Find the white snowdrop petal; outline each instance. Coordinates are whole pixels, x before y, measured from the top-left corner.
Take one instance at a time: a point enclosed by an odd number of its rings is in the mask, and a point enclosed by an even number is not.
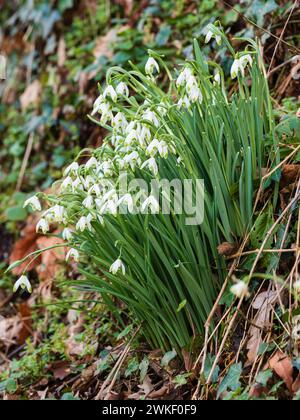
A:
[[[30,282],[26,275],[22,275],[15,283],[13,289],[14,292],[16,292],[19,288],[24,289],[28,289],[26,290],[30,293],[32,293],[32,287]]]
[[[249,292],[248,293],[248,288],[247,284],[243,281],[238,281],[237,283],[232,286],[230,290],[232,294],[239,298],[247,296]]]
[[[151,76],[153,75],[154,69],[159,73],[160,69],[159,70],[159,66],[157,62],[153,57],[149,57],[147,61],[145,66],[145,70],[146,74],[147,74]]]
[[[117,274],[117,272],[121,270],[122,274],[125,275],[126,271],[125,266],[121,259],[118,258],[110,267],[109,271],[113,274]]]
[[[39,200],[37,196],[33,196],[29,198],[24,202],[23,208],[24,207],[31,206],[31,208],[35,211],[40,211],[42,210],[40,201]]]

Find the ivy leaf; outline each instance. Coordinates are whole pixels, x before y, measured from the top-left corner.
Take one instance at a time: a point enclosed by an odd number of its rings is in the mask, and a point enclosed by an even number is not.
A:
[[[191,373],[184,373],[186,374],[181,374],[176,376],[173,381],[176,385],[175,384],[175,388],[177,388],[179,387],[187,384],[187,380]]]
[[[208,378],[211,370],[216,356],[212,356],[209,354],[208,353],[205,361],[204,372],[204,376],[207,381]],[[212,383],[216,383],[218,379],[219,373],[219,368],[217,365],[216,368],[215,368],[211,378]]]
[[[173,350],[166,353],[165,354],[162,359],[161,361],[161,365],[164,367],[167,367],[171,361],[172,360],[176,357],[177,354],[175,350],[173,348]]]
[[[250,16],[255,18],[258,25],[261,26],[263,25],[265,18],[265,16],[278,8],[278,4],[273,0],[264,1],[258,0],[254,0],[251,6],[250,6],[246,15]]]
[[[0,383],[0,391],[5,391],[9,393],[15,393],[17,389],[17,383],[14,379],[10,378]]]
[[[149,361],[147,357],[144,357],[144,358],[140,364],[139,366],[140,372],[140,381],[142,384],[147,374],[149,365]]]
[[[259,372],[256,378],[256,382],[262,385],[262,386],[266,386],[268,381],[273,375],[273,374],[272,370],[269,369],[264,371]]]
[[[168,25],[163,25],[160,29],[157,35],[155,40],[158,47],[164,46],[168,41],[172,31],[170,26]]]
[[[220,395],[224,392],[228,390],[232,391],[236,391],[240,386],[241,384],[239,380],[242,372],[242,365],[241,363],[237,363],[233,365],[232,365],[229,370],[227,374],[221,383],[218,390],[217,395],[217,399],[219,399]]]
[[[6,216],[8,221],[21,221],[25,220],[27,216],[27,211],[22,207],[17,206],[9,208],[8,208],[6,212]]]
[[[137,358],[132,358],[134,359],[131,359],[125,372],[125,376],[126,378],[139,369],[139,364]]]
[[[72,393],[65,393],[61,398],[61,400],[81,400],[77,397],[75,397]]]
[[[128,335],[132,329],[133,327],[133,325],[132,324],[128,325],[119,335],[118,333],[117,340],[119,340],[124,337]]]

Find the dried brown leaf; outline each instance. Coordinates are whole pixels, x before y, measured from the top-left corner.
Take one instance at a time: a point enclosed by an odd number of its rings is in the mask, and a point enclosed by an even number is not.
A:
[[[26,257],[28,254],[37,250],[37,241],[38,235],[35,230],[34,226],[31,231],[29,229],[26,237],[19,239],[14,245],[9,260],[10,264],[11,264]],[[23,270],[29,271],[38,266],[40,262],[40,257],[36,257],[28,266],[29,261],[27,259],[17,267],[13,268],[12,273],[17,276],[19,276],[25,271]]]
[[[52,363],[49,369],[53,374],[54,378],[57,379],[63,380],[64,379],[69,375],[71,371],[70,366],[70,362],[66,361],[57,361]]]
[[[18,344],[22,345],[31,334],[32,320],[31,315],[31,311],[27,301],[24,302],[18,305],[19,317],[21,319],[22,323],[22,327],[19,333],[18,338]]]
[[[285,383],[287,387],[290,391],[292,391],[293,379],[293,367],[291,359],[284,353],[282,351],[278,350],[269,360],[268,362],[269,368],[273,370]]]
[[[66,49],[66,43],[63,37],[62,37],[59,39],[57,52],[58,62],[58,67],[63,67],[67,58]]]
[[[113,28],[106,33],[107,34],[96,39],[95,46],[93,52],[93,54],[96,60],[103,55],[110,59],[113,57],[113,52],[112,45],[117,39],[117,30]]]
[[[287,164],[289,165],[285,165],[282,170],[281,187],[284,187],[296,181],[300,176],[300,165],[298,164]]]
[[[252,364],[255,360],[257,356],[259,348],[263,341],[262,335],[264,330],[270,326],[270,318],[272,311],[273,306],[276,301],[278,297],[276,291],[264,291],[258,295],[252,303],[252,306],[257,312],[255,316],[249,329],[249,339],[247,343],[247,349],[248,351],[247,356],[248,360],[248,364]]]
[[[147,396],[152,399],[157,399],[161,398],[165,396],[169,393],[169,386],[165,384],[159,389],[154,391],[153,391]]]
[[[41,94],[42,88],[41,84],[39,80],[35,80],[29,85],[27,87],[24,92],[20,97],[20,101],[22,110],[25,110],[28,106],[32,104],[37,105],[40,101]]]
[[[21,331],[23,327],[23,324],[18,315],[8,318],[3,318],[5,317],[0,318],[0,346],[1,344],[5,347],[8,348],[18,343],[18,338]]]
[[[223,242],[222,244],[218,245],[217,250],[218,250],[218,254],[222,256],[230,256],[234,254],[237,250],[237,246],[238,245],[227,242]]]
[[[61,262],[65,260],[66,252],[66,247],[59,247],[44,251],[41,255],[41,260],[40,264],[36,269],[40,280],[54,280],[57,274],[61,267]],[[65,243],[61,238],[50,236],[42,236],[37,239],[37,245],[38,249],[42,249]],[[52,233],[54,234],[58,234],[58,230]]]

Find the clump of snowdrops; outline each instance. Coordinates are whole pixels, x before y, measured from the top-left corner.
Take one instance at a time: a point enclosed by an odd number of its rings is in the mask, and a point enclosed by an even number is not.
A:
[[[219,25],[209,25],[205,41],[225,45],[232,56],[231,78],[236,81],[231,96],[227,93],[223,69],[214,61],[206,62],[196,41],[194,45],[195,59],[185,62],[174,71],[167,68],[162,57],[151,50],[144,71],[133,66],[131,72],[115,66],[108,71],[106,83],[95,102],[90,119],[107,130],[107,135],[97,150],[85,150],[65,170],[59,185],[59,192],[46,195],[40,193],[25,204],[41,211],[40,198],[48,205],[37,225],[37,230],[47,233],[52,223],[60,223],[63,236],[69,248],[66,260],[77,260],[84,280],[80,281],[80,287],[99,292],[113,312],[118,299],[127,306],[135,319],[142,324],[143,335],[151,346],[166,349],[174,348],[178,351],[189,347],[203,330],[203,326],[220,286],[226,275],[226,266],[216,247],[224,241],[237,242],[253,224],[253,197],[262,177],[262,169],[270,162],[276,162],[274,128],[270,98],[263,65],[257,45],[252,40],[245,40],[248,46],[236,54]],[[137,197],[130,191],[123,193],[120,189],[120,174],[125,171],[129,180],[142,178],[149,187],[152,179],[204,180],[204,219],[200,225],[187,225],[185,211],[179,214],[174,211],[174,196],[170,195],[171,207],[170,214],[162,214],[160,200],[151,195]],[[24,275],[16,286],[28,287],[27,279]],[[141,211],[135,212],[138,200]]]

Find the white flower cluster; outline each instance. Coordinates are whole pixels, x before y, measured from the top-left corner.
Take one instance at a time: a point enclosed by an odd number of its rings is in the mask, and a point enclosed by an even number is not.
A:
[[[245,73],[245,69],[249,63],[250,66],[252,66],[252,58],[250,54],[245,54],[247,55],[243,55],[239,58],[236,58],[233,63],[231,67],[231,77],[232,79],[236,78],[239,72],[240,72],[243,77],[244,77]]]
[[[185,67],[183,71],[179,75],[176,81],[177,86],[183,93],[182,97],[179,100],[177,105],[179,109],[183,107],[190,108],[191,104],[198,101],[201,103],[203,99],[199,84],[196,78],[193,73],[193,70],[189,67]]]
[[[53,222],[63,226],[62,238],[71,245],[76,234],[86,231],[93,231],[93,222],[105,223],[105,214],[117,215],[119,207],[124,206],[132,213],[135,205],[133,197],[128,192],[120,194],[118,183],[120,173],[125,170],[133,175],[145,171],[153,177],[159,177],[160,160],[174,156],[179,165],[182,158],[177,155],[175,144],[170,134],[164,127],[168,112],[174,107],[190,109],[195,104],[201,104],[203,100],[202,88],[193,65],[188,63],[180,73],[176,81],[172,95],[144,95],[147,99],[140,103],[140,95],[130,97],[131,91],[140,90],[125,73],[121,73],[111,80],[94,103],[91,115],[100,117],[98,122],[110,132],[103,143],[85,163],[72,162],[65,170],[60,185],[60,193],[48,200],[54,204],[44,212],[36,227],[37,232],[48,233]],[[251,54],[244,54],[235,59],[231,69],[232,78],[237,77],[239,72],[243,76],[247,64],[253,65]],[[145,76],[150,85],[155,83],[155,77],[160,74],[159,64],[153,57],[149,57],[145,66]],[[145,199],[141,207],[142,213],[149,209],[154,213],[159,212],[159,202],[151,195]],[[33,210],[42,211],[42,207],[37,195],[26,200],[24,206],[30,206]],[[124,274],[126,268],[119,258],[111,267],[111,272],[115,273],[120,270]],[[76,248],[71,248],[65,259],[78,261],[80,256]],[[217,32],[207,31],[206,42],[214,37],[219,45],[222,39]],[[213,77],[212,84],[218,86],[221,82],[221,76],[218,70]],[[30,287],[22,277],[18,285]],[[234,290],[236,295],[243,293],[239,290]],[[234,289],[242,289],[241,284]]]
[[[238,72],[239,73],[244,77],[245,73],[245,69],[249,63],[250,67],[251,66],[253,61],[251,55],[249,54],[244,54],[238,58],[235,58],[231,67],[231,78],[234,79],[238,76]],[[222,40],[222,38],[220,34],[220,30],[214,25],[209,25],[209,29],[210,28],[207,32],[205,39],[205,43],[210,43],[211,39],[215,39],[217,44],[221,46]],[[217,72],[214,79],[216,83],[220,84],[220,76]]]
[[[116,182],[121,171],[126,170],[134,174],[136,170],[149,172],[156,178],[159,174],[158,159],[167,159],[170,154],[176,155],[176,150],[173,141],[166,137],[159,138],[157,134],[161,124],[159,119],[166,114],[169,106],[168,102],[158,103],[156,107],[152,106],[146,101],[139,107],[139,112],[133,115],[126,111],[125,106],[120,106],[118,102],[128,99],[130,94],[127,84],[122,81],[115,85],[109,83],[94,103],[92,115],[100,115],[100,124],[111,127],[111,135],[105,140],[103,144],[85,164],[81,165],[76,162],[71,163],[65,170],[60,185],[59,202],[45,211],[37,224],[36,229],[44,234],[50,230],[51,223],[58,223],[63,225],[62,238],[71,243],[75,232],[93,231],[92,222],[97,220],[104,225],[105,213],[116,215],[120,206],[127,206],[129,213],[133,211],[133,197],[128,193],[122,195],[118,194]],[[148,207],[154,212],[158,212],[159,206],[154,197],[149,197],[144,201],[141,210],[145,211]],[[151,56],[146,64],[145,71],[147,75],[152,75],[154,71],[159,73],[159,65]],[[23,206],[30,206],[34,210],[41,211],[42,207],[38,198],[36,196],[29,198]],[[78,261],[79,255],[75,248],[71,248],[66,258]],[[72,201],[76,200],[76,208],[70,207],[66,196],[72,197]],[[193,88],[189,83],[187,89]]]

